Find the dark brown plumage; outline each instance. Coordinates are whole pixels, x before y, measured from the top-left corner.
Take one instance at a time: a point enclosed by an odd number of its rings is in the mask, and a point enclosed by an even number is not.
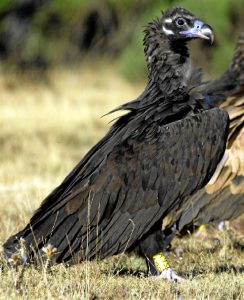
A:
[[[157,20],[150,23],[146,29],[144,43],[148,67],[148,83],[143,93],[137,99],[118,108],[128,110],[128,113],[118,119],[103,139],[94,146],[65,179],[42,203],[25,228],[15,235],[9,238],[4,245],[5,254],[8,259],[17,250],[21,236],[25,241],[28,256],[31,260],[35,254],[42,255],[42,247],[49,244],[57,248],[53,261],[74,263],[86,259],[102,258],[132,249],[142,238],[146,239],[149,233],[163,217],[181,207],[189,196],[204,186],[210,179],[224,153],[228,127],[228,114],[219,108],[209,109],[193,72],[187,49],[186,42],[193,38],[213,39],[211,28],[185,10],[177,7],[168,11]],[[148,256],[153,255],[145,250],[143,255]]]

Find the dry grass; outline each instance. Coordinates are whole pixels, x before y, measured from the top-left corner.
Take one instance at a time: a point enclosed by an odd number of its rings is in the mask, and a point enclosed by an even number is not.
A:
[[[57,70],[51,72],[46,80],[40,83],[32,84],[24,78],[19,76],[12,77],[0,76],[1,101],[0,106],[0,142],[1,146],[0,165],[0,229],[0,245],[9,236],[22,227],[43,198],[61,181],[66,174],[85,153],[106,131],[111,117],[99,118],[104,114],[119,104],[137,96],[141,90],[141,86],[132,86],[115,76],[112,70],[91,69]],[[29,266],[15,270],[8,268],[1,257],[0,262],[0,299],[168,299],[239,299],[244,299],[243,251],[234,248],[227,233],[219,237],[222,247],[214,247],[212,241],[204,242],[193,237],[175,241],[174,247],[181,245],[183,252],[182,257],[178,257],[171,251],[169,258],[176,271],[187,278],[186,282],[177,285],[161,281],[154,281],[145,276],[146,267],[143,260],[132,256],[122,255],[102,261],[87,262],[68,268],[62,265],[54,266],[48,270],[42,267]]]

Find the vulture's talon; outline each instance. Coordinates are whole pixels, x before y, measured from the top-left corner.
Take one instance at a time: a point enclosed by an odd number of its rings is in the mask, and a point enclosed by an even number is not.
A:
[[[183,282],[187,279],[184,279],[184,278],[177,275],[171,268],[169,268],[165,269],[165,270],[161,272],[161,274],[156,276],[152,276],[153,281],[154,280],[167,279],[168,281],[175,282]]]

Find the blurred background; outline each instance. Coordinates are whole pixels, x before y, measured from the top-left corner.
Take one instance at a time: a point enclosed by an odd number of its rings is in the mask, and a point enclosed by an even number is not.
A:
[[[145,78],[145,67],[142,43],[142,29],[151,19],[160,15],[160,11],[164,10],[174,5],[181,5],[190,10],[211,25],[215,32],[215,42],[213,48],[203,41],[192,44],[194,61],[203,66],[209,76],[217,74],[225,69],[231,56],[238,34],[244,27],[244,0],[203,0],[199,1],[189,0],[182,1],[168,0],[37,0],[0,0],[0,59],[2,67],[5,71],[14,66],[24,71],[32,69],[46,70],[58,65],[69,66],[90,62],[97,63],[102,61],[109,65],[113,64],[117,72],[125,78],[134,82]]]

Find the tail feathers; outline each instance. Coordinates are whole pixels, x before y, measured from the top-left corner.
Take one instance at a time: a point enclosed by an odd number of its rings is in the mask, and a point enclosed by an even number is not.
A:
[[[86,259],[91,260],[97,257],[102,258],[124,251],[131,243],[128,232],[133,232],[132,224],[128,220],[128,214],[121,216],[119,212],[111,219],[104,220],[99,224],[89,224],[86,226],[82,224],[77,214],[69,215],[62,219],[62,221],[58,220],[54,225],[49,222],[38,223],[32,228],[30,224],[16,235],[9,238],[3,246],[6,259],[10,262],[13,256],[18,253],[22,253],[20,259],[24,264],[27,259],[32,262],[36,262],[45,261],[47,252],[49,248],[55,249],[50,261],[57,263],[65,262],[70,264],[77,263]],[[24,251],[21,244],[23,240],[25,244]]]
[[[82,227],[79,218],[78,214],[63,214],[61,215],[55,214],[47,217],[44,221],[42,220],[33,224],[31,222],[22,230],[8,239],[3,246],[6,258],[9,259],[14,255],[19,252],[20,246],[20,242],[22,239],[25,243],[26,255],[30,261],[38,259],[45,255],[44,251],[47,245],[51,245],[57,249],[57,251],[54,256],[52,260],[56,261],[60,261],[60,256],[62,256],[64,251],[68,251],[70,241],[72,241],[80,231]]]
[[[6,260],[10,262],[13,256],[21,252],[21,241],[24,241],[25,246],[25,250],[24,254],[28,261],[35,262],[45,260],[45,249],[50,246],[56,249],[55,253],[52,256],[52,262],[58,263],[63,262],[77,263],[79,261],[86,259],[91,259],[95,257],[89,254],[87,239],[89,239],[89,247],[93,246],[93,243],[90,244],[90,240],[93,240],[95,245],[97,236],[97,232],[94,226],[90,228],[80,225],[79,219],[72,219],[68,218],[65,220],[52,230],[49,231],[46,236],[42,236],[42,228],[36,227],[34,231],[29,225],[23,230],[15,236],[10,237],[3,246]],[[22,260],[24,264],[24,256]]]

